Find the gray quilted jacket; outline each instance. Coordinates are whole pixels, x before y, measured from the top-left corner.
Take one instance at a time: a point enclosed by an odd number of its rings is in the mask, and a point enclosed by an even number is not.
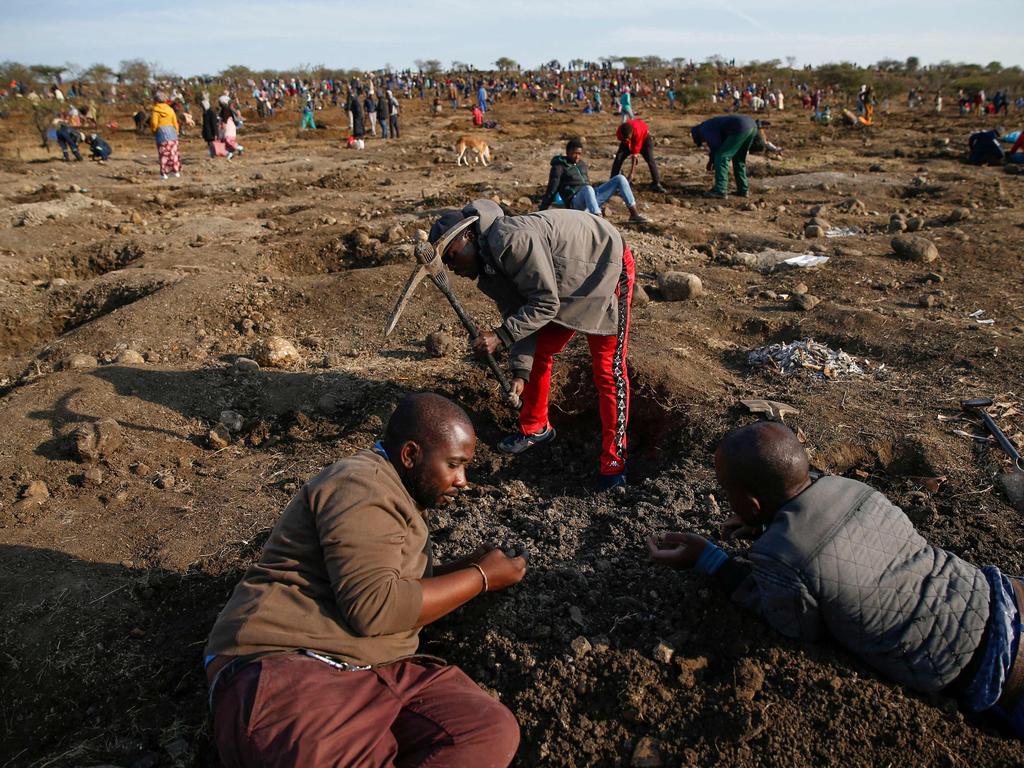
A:
[[[817,640],[823,629],[845,648],[891,679],[919,691],[937,692],[953,681],[970,660],[982,640],[990,608],[990,586],[981,570],[946,551],[928,544],[900,509],[866,484],[840,477],[823,477],[781,509],[772,523],[750,551],[752,570],[733,593],[734,600],[758,614],[784,636]]]

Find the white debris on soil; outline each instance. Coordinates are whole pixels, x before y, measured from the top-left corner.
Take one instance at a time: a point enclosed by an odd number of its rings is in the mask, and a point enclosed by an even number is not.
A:
[[[810,338],[786,344],[774,344],[756,349],[748,353],[747,363],[752,367],[761,368],[783,375],[790,375],[804,371],[811,371],[822,378],[837,380],[861,377],[868,375],[869,371],[862,367],[849,355],[841,350],[834,350]],[[863,360],[866,367],[871,365],[869,361]]]
[[[766,249],[757,253],[745,252],[738,252],[734,254],[723,253],[720,258],[721,261],[732,266],[740,266],[749,268],[766,274],[775,271],[796,268],[808,268],[823,265],[830,258],[811,253],[796,253],[772,249]]]
[[[862,230],[860,228],[851,226],[852,227],[830,227],[825,232],[825,238],[840,238],[854,236],[862,234]]]

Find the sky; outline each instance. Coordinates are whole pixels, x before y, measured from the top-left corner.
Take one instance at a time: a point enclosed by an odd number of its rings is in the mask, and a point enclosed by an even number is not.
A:
[[[449,0],[365,2],[313,0],[176,0],[169,2],[110,0],[5,0],[0,7],[0,59],[30,64],[105,64],[117,70],[120,61],[139,58],[159,65],[159,71],[184,75],[214,74],[236,63],[254,69],[292,69],[303,64],[361,70],[413,67],[416,60],[437,59],[446,67],[458,60],[486,70],[498,57],[509,57],[529,69],[549,60],[592,59],[615,55],[683,57],[701,61],[715,54],[742,62],[794,57],[798,66],[840,61],[870,64],[886,58],[902,60],[915,55],[924,65],[945,60],[985,64],[997,60],[1005,66],[1024,64],[1024,44],[1012,24],[982,23],[976,3],[935,0],[857,0],[853,2],[774,0],[682,0],[554,2],[547,0],[509,0],[502,4]],[[1012,18],[1013,0],[994,12]]]

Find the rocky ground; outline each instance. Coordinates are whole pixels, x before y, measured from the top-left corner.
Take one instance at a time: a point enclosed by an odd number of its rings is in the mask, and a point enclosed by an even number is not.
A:
[[[1020,765],[1024,748],[940,698],[908,694],[832,647],[788,643],[728,603],[703,578],[650,566],[642,541],[652,531],[686,528],[713,535],[724,516],[710,466],[714,443],[728,428],[751,420],[738,400],[769,397],[792,405],[816,469],[865,479],[903,506],[929,539],[973,561],[1024,573],[1019,516],[998,490],[1007,461],[959,407],[961,397],[991,396],[999,424],[1021,444],[1024,359],[1021,176],[960,164],[960,153],[974,117],[892,114],[868,131],[811,125],[802,111],[773,115],[770,138],[786,150],[780,159],[754,158],[750,200],[706,201],[705,156],[690,143],[687,130],[701,115],[647,110],[669,194],[649,193],[645,167],[638,169],[640,207],[654,223],[625,229],[626,210],[616,201],[607,214],[622,225],[641,272],[630,347],[632,486],[625,495],[593,495],[597,419],[585,345],[574,343],[556,368],[553,417],[560,439],[549,449],[510,459],[493,451],[496,439],[515,422],[485,372],[472,362],[454,317],[433,287],[423,285],[391,338],[382,337],[383,322],[411,268],[413,243],[441,209],[486,195],[520,213],[536,208],[550,159],[571,135],[584,134],[594,179],[608,175],[616,119],[499,104],[491,167],[456,168],[452,146],[469,125],[468,112],[431,120],[420,103],[408,105],[402,140],[346,151],[339,129],[299,132],[297,114],[245,126],[241,158],[212,161],[195,134],[183,139],[183,178],[161,183],[151,140],[123,130],[107,136],[116,154],[108,164],[65,164],[38,147],[27,119],[0,121],[0,519],[0,763],[4,766],[213,766],[199,654],[213,619],[290,496],[321,467],[371,442],[402,393],[429,388],[455,398],[471,413],[481,438],[471,491],[433,520],[441,559],[468,551],[483,537],[519,539],[532,551],[531,569],[520,587],[478,600],[424,632],[424,647],[462,666],[516,712],[524,734],[517,765]],[[857,367],[811,358],[793,375],[747,365],[751,349],[809,339],[849,354]],[[454,287],[474,314],[493,321],[495,310],[463,280]],[[780,268],[774,251],[830,257],[816,268]],[[428,351],[425,336],[440,329],[453,338]]]

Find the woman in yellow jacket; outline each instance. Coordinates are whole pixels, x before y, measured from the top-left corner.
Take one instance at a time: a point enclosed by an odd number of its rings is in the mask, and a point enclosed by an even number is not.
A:
[[[161,175],[161,179],[166,180],[170,174],[180,178],[181,163],[178,152],[178,136],[179,124],[175,112],[167,101],[165,94],[159,91],[155,95],[155,100],[150,116],[149,127],[154,134],[158,152]]]

